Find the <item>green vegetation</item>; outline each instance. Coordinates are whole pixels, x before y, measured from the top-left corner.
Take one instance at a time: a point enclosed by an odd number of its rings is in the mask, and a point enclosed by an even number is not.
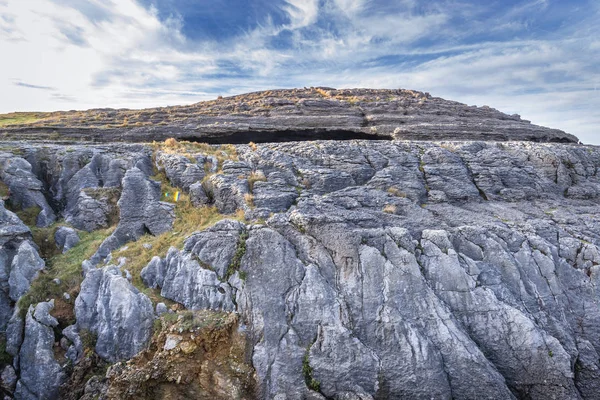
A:
[[[46,262],[46,268],[32,284],[28,293],[19,300],[18,305],[24,317],[30,305],[38,303],[53,298],[61,302],[65,301],[62,297],[63,293],[68,293],[71,297],[71,303],[78,292],[83,278],[81,265],[84,260],[88,259],[92,256],[103,241],[111,234],[113,229],[108,229],[88,233],[84,232],[80,233],[81,241],[65,254],[59,254],[49,258]],[[60,285],[53,282],[54,279],[60,279]],[[56,304],[56,310],[60,309],[60,304]],[[68,319],[69,315],[63,316]]]
[[[310,359],[309,361],[310,354],[309,354],[311,345],[306,350],[303,360],[302,370],[305,380],[307,387],[313,391],[320,392],[320,382],[313,377],[313,371],[310,365]]]
[[[41,211],[41,208],[37,206],[33,206],[22,210],[16,211],[17,216],[19,217],[24,224],[30,227],[36,227],[37,217]]]
[[[227,160],[238,161],[239,159],[235,146],[230,144],[226,144],[218,146],[205,143],[178,141],[172,137],[163,142],[153,142],[152,145],[155,151],[161,151],[166,153],[182,155],[191,158],[196,154],[201,153],[210,156],[214,156],[218,162],[217,170],[221,170],[223,162]]]
[[[6,338],[5,334],[1,334],[0,337],[0,368],[4,368],[4,366],[11,364],[13,360],[11,355],[7,353],[6,348]]]
[[[227,280],[239,270],[240,264],[242,258],[246,252],[246,242],[249,236],[247,232],[240,233],[240,235],[237,246],[236,251],[230,264],[226,272],[225,279]],[[240,273],[240,278],[245,279],[243,278]]]
[[[5,183],[1,182],[0,183],[0,199],[5,200],[7,199],[10,194],[10,192],[9,188]]]
[[[18,113],[0,114],[0,127],[7,127],[13,125],[19,125],[36,123],[45,118],[50,114],[46,113],[24,112],[16,112]]]

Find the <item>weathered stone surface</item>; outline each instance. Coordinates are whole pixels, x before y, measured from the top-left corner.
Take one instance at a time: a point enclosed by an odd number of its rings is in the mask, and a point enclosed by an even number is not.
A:
[[[53,301],[48,303],[39,303],[36,307],[30,306],[26,318],[24,339],[19,353],[20,359],[20,378],[17,383],[14,395],[15,399],[57,399],[59,388],[66,377],[61,367],[54,357],[53,348],[55,340],[53,328],[59,323],[47,313],[54,307]]]
[[[192,162],[186,157],[179,155],[162,152],[158,152],[156,159],[156,164],[159,170],[164,170],[167,177],[173,186],[179,187],[186,191],[189,191],[191,185],[202,180],[205,176],[204,167]]]
[[[58,249],[62,250],[64,254],[77,244],[78,244],[80,240],[79,236],[75,230],[71,228],[67,227],[60,227],[55,234],[55,242]]]
[[[128,242],[136,240],[143,235],[147,233],[158,235],[172,229],[174,219],[173,204],[161,202],[160,183],[150,180],[146,174],[139,168],[135,167],[127,171],[123,180],[123,191],[118,203],[120,214],[119,224],[113,234],[104,241],[90,261],[95,265],[108,256],[110,252],[122,246]]]
[[[31,246],[29,242],[31,239],[31,232],[15,214],[5,209],[4,204],[0,199],[0,331],[4,330],[13,312],[13,304],[16,300],[11,296],[18,296],[19,292],[29,287],[28,283],[39,267],[37,253]],[[28,247],[30,249],[29,253],[32,257],[32,264],[27,264],[28,258],[26,255]],[[20,258],[16,257],[20,251]]]
[[[37,220],[37,226],[45,227],[51,224],[56,220],[56,216],[43,194],[43,183],[33,174],[31,164],[21,157],[17,157],[11,154],[0,152],[0,177],[10,190],[10,202],[13,207],[24,210],[33,207],[38,207],[40,210]]]
[[[16,302],[24,294],[29,290],[32,282],[37,276],[38,272],[44,268],[45,264],[34,247],[27,241],[23,241],[19,246],[10,266],[10,271],[8,279],[9,291],[9,295],[12,300]]]
[[[2,389],[9,393],[13,393],[15,389],[17,382],[18,378],[15,371],[13,367],[8,364],[2,371],[0,375],[0,380]]]
[[[205,309],[231,311],[235,308],[232,299],[232,291],[230,286],[220,280],[215,271],[202,267],[192,254],[181,252],[175,248],[171,248],[164,260],[154,258],[151,262],[142,272],[142,278],[148,287],[161,288],[161,296],[182,304],[189,309]]]
[[[239,209],[243,209],[249,207],[244,196],[249,193],[249,188],[247,180],[242,178],[235,174],[216,174],[209,177],[203,184],[204,189],[207,195],[212,201],[220,213],[227,214],[231,214]]]
[[[101,269],[93,269],[88,272],[81,286],[80,292],[75,302],[75,311],[78,331],[86,330],[96,335],[97,339],[95,350],[104,359],[111,362],[131,358],[146,346],[151,335],[154,314],[152,304],[148,297],[136,289],[122,274],[117,266],[108,266]]]
[[[258,398],[466,398],[595,399],[600,388],[600,314],[597,287],[600,282],[600,257],[599,180],[600,152],[596,147],[538,143],[358,141],[322,141],[298,143],[277,143],[236,146],[238,161],[222,163],[222,171],[213,177],[219,185],[208,193],[197,183],[207,197],[199,205],[219,201],[222,212],[242,208],[248,218],[263,217],[268,221],[247,220],[246,224],[226,220],[187,238],[184,247],[157,255],[141,274],[146,285],[160,289],[163,296],[194,309],[232,310],[238,313],[248,339],[259,388]],[[120,271],[118,289],[90,297],[89,304],[109,310],[127,302],[119,312],[93,310],[104,331],[126,331],[141,324],[138,315],[156,316],[151,306],[132,306],[135,291]],[[63,331],[69,359],[76,360],[81,351],[81,339],[73,329]],[[98,273],[89,262],[81,296],[88,296],[90,281]],[[121,342],[108,333],[104,352]],[[186,354],[187,338],[170,351]],[[172,183],[187,169],[173,169]],[[12,334],[11,347],[20,346],[18,333]],[[191,164],[206,162],[206,157],[187,158]],[[244,196],[252,192],[255,210]],[[15,252],[6,251],[10,266]],[[8,330],[17,332],[17,321]],[[309,106],[327,108],[320,103]]]
[[[200,207],[205,206],[210,204],[210,200],[207,195],[201,182],[197,182],[189,186],[189,190],[190,200],[195,207]]]
[[[65,140],[97,141],[101,142],[130,141],[142,142],[159,141],[172,137],[190,140],[217,143],[275,142],[301,140],[392,138],[400,140],[521,140],[543,142],[578,143],[577,138],[561,131],[534,125],[517,115],[507,115],[487,106],[478,107],[434,97],[427,93],[402,89],[354,89],[304,88],[251,93],[171,109],[177,112],[167,112],[163,109],[150,109],[137,112],[115,110],[102,116],[93,110],[68,115],[70,127],[59,126],[52,120],[41,121],[38,125],[8,128],[2,128],[0,132],[27,138],[39,139],[53,135]],[[112,128],[100,128],[107,125],[120,125],[125,117],[129,120],[130,127]]]

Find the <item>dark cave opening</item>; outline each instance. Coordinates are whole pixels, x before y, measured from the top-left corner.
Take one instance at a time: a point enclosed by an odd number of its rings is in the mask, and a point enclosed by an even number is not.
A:
[[[258,143],[287,142],[295,142],[325,140],[335,140],[339,141],[350,140],[392,140],[392,136],[371,134],[347,130],[309,129],[291,129],[287,130],[267,131],[254,130],[241,131],[219,136],[205,136],[201,137],[185,136],[178,138],[183,141],[196,142],[201,142],[211,144],[246,144],[251,142]]]

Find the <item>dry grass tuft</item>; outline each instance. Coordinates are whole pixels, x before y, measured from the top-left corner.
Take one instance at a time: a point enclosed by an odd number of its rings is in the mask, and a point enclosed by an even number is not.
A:
[[[266,177],[262,171],[255,171],[257,172],[252,172],[248,178],[248,184],[251,192],[253,191],[255,182],[262,181],[267,181]]]
[[[244,196],[244,198],[249,207],[255,207],[254,202],[254,196],[250,193],[246,193]]]
[[[214,206],[198,208],[194,207],[190,200],[189,195],[181,192],[179,202],[174,202],[172,197],[164,197],[164,193],[173,193],[179,190],[169,184],[163,173],[162,173],[152,178],[161,182],[163,196],[162,201],[170,202],[175,204],[175,213],[176,217],[172,231],[164,233],[158,236],[145,235],[135,242],[128,243],[126,250],[114,252],[113,257],[125,257],[127,261],[125,266],[131,273],[133,277],[133,284],[145,293],[154,301],[165,301],[158,297],[158,293],[145,287],[140,276],[141,270],[149,263],[153,256],[165,257],[170,247],[182,248],[184,242],[192,233],[203,230],[226,218],[244,221],[244,212],[240,210],[235,214],[231,215],[220,214]],[[148,250],[143,244],[148,244],[152,247]]]
[[[175,138],[169,138],[165,140],[164,144],[166,147],[173,148],[178,147],[179,143],[178,142]]]
[[[397,210],[397,207],[394,205],[390,204],[386,204],[383,209],[384,214],[385,213],[392,214],[396,214]]]
[[[388,188],[387,192],[392,195],[398,197],[405,198],[407,197],[406,193],[403,192],[398,189],[399,188],[393,187],[389,187],[391,188]]]

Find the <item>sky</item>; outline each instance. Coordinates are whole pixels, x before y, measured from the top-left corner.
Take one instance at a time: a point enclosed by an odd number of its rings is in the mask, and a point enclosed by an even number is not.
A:
[[[410,88],[471,105],[488,105],[510,114],[517,113],[534,123],[564,130],[578,136],[583,143],[600,144],[600,1],[596,0],[281,0],[0,0],[0,112],[65,110],[103,107],[130,108],[188,104],[224,96],[269,89],[318,86],[341,88]]]

